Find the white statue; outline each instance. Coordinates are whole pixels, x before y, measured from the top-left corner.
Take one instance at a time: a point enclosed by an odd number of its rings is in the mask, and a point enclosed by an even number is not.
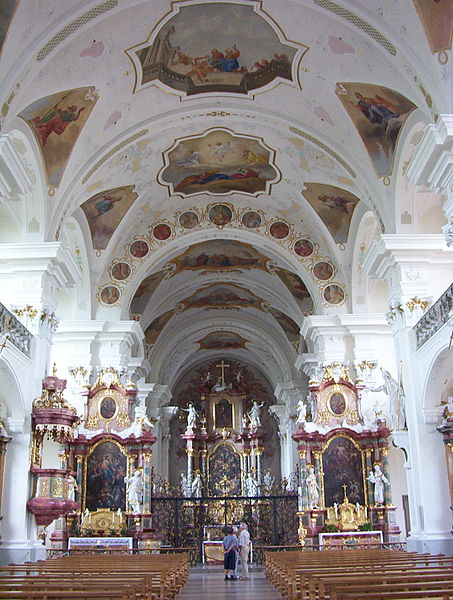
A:
[[[319,487],[313,466],[309,464],[308,469],[308,474],[305,481],[307,487],[308,501],[309,508],[317,508],[319,501]]]
[[[388,480],[381,470],[380,466],[377,462],[374,466],[374,472],[370,472],[367,478],[367,480],[374,484],[374,497],[376,505],[383,505],[385,501],[385,485],[389,484]]]
[[[297,404],[296,406],[297,414],[296,423],[300,424],[301,425],[305,424],[306,420],[307,410],[306,405],[303,399],[300,399]]]
[[[397,430],[405,429],[406,425],[405,406],[405,397],[402,385],[395,380],[386,369],[381,368],[382,375],[385,382],[380,386],[371,390],[371,391],[376,392],[383,391],[388,396],[390,403],[390,416],[392,429]]]
[[[75,499],[75,493],[78,488],[76,480],[72,475],[69,475],[67,479],[68,485],[68,499],[74,501]]]
[[[182,408],[183,411],[188,412],[187,421],[187,431],[192,431],[196,428],[196,424],[197,412],[192,402],[190,402],[187,409]]]
[[[181,482],[180,483],[180,488],[182,496],[186,497],[190,497],[191,495],[191,485],[187,478],[185,473],[182,471],[180,475]]]
[[[338,503],[335,502],[334,505],[334,509],[335,517],[338,521],[339,514],[338,507]]]
[[[259,491],[258,481],[254,475],[254,471],[252,469],[248,474],[244,481],[244,495],[250,497],[254,497],[258,495]]]
[[[273,487],[274,483],[274,478],[271,473],[270,469],[266,469],[266,470],[263,477],[263,483],[266,493],[270,493]]]
[[[140,406],[136,408],[135,415],[135,419],[132,426],[133,428],[133,432],[136,437],[140,437],[144,432],[149,432],[153,429],[154,425],[149,419],[146,413],[146,407]]]
[[[200,472],[197,469],[195,477],[192,482],[191,490],[192,494],[192,497],[199,498],[202,496],[202,480]]]
[[[126,491],[128,500],[134,514],[138,514],[141,512],[141,508],[143,496],[143,481],[141,471],[138,469],[136,469],[133,475],[129,478],[125,478],[127,485]]]
[[[257,428],[261,426],[260,415],[260,408],[264,405],[264,401],[260,404],[259,405],[257,401],[253,401],[252,407],[248,413],[251,428]]]

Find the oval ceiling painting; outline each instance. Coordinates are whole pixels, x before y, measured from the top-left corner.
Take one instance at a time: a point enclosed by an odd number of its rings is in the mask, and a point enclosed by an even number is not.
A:
[[[106,305],[113,305],[119,300],[120,296],[120,290],[116,286],[110,285],[102,288],[100,292],[100,301]]]
[[[223,227],[231,221],[232,217],[232,213],[231,209],[227,206],[223,204],[218,204],[211,207],[208,215],[211,222],[215,225],[219,227]]]
[[[332,278],[334,271],[332,265],[327,262],[323,261],[315,264],[313,268],[313,272],[316,278],[320,280],[328,280]]]
[[[313,253],[314,249],[314,245],[310,240],[306,239],[300,239],[295,242],[294,247],[294,252],[299,256],[304,257],[308,257]]]
[[[285,223],[281,221],[278,221],[273,223],[270,227],[269,231],[272,237],[276,238],[277,239],[283,239],[288,236],[289,232],[289,226]]]
[[[197,226],[199,222],[199,218],[198,214],[192,211],[187,211],[180,214],[179,217],[179,225],[186,229],[192,229]]]
[[[345,299],[345,293],[342,287],[336,284],[330,284],[324,288],[323,292],[323,296],[326,302],[333,305],[341,304]]]
[[[130,254],[135,258],[142,258],[148,254],[149,250],[149,246],[147,242],[143,240],[136,240],[130,244],[129,250]]]
[[[119,262],[112,266],[112,277],[119,281],[126,280],[130,276],[131,272],[131,268],[129,264],[125,262]]]
[[[162,241],[168,239],[171,235],[171,229],[167,224],[163,223],[159,223],[154,227],[152,232],[154,237],[158,240]]]
[[[262,222],[261,216],[258,212],[254,211],[248,211],[243,214],[241,221],[244,226],[250,229],[254,229],[260,226]]]

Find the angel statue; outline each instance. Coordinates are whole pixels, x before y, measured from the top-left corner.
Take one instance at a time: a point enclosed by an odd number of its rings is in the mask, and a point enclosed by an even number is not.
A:
[[[390,404],[390,413],[391,425],[393,430],[401,430],[406,428],[405,401],[405,395],[402,385],[394,379],[386,369],[382,368],[381,370],[384,382],[381,386],[370,390],[373,392],[383,391],[388,396]]]

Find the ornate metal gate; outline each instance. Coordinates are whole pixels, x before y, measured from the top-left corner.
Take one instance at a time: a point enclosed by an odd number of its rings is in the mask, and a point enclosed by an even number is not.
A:
[[[213,528],[218,536],[220,529],[227,525],[244,521],[248,524],[251,537],[255,545],[292,545],[298,543],[297,532],[298,525],[297,510],[297,494],[263,496],[254,498],[248,497],[209,497],[196,499],[176,497],[152,497],[153,525],[163,544],[175,547],[199,547],[201,560],[202,543],[206,536],[206,529]]]

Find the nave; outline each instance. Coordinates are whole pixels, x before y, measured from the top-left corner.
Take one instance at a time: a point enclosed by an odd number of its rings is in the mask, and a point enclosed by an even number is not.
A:
[[[210,600],[214,598],[217,600],[231,600],[235,599],[246,600],[281,600],[282,596],[266,578],[263,569],[259,568],[250,569],[250,579],[246,580],[230,581],[225,581],[221,566],[210,566],[206,567],[198,567],[190,569],[188,580],[186,584],[176,597],[176,600]]]

